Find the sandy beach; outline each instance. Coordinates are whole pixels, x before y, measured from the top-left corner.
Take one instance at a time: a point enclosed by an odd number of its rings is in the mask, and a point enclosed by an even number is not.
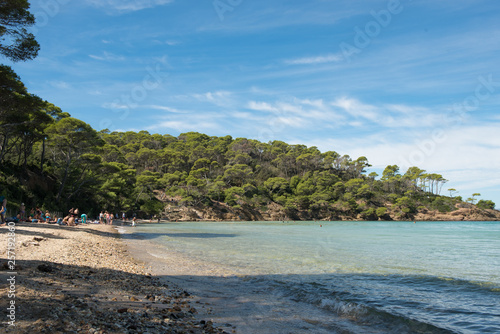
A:
[[[0,247],[0,268],[2,321],[0,332],[13,333],[228,333],[235,331],[230,329],[215,328],[209,318],[203,319],[203,315],[208,307],[172,282],[161,281],[130,255],[114,226],[94,224],[72,227],[45,224],[17,223],[14,232],[9,234],[9,226],[1,226]],[[16,268],[9,268],[8,258],[15,256]]]

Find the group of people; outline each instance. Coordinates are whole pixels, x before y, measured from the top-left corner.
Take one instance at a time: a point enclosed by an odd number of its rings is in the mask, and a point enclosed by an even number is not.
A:
[[[87,216],[85,213],[79,214],[79,209],[77,208],[71,208],[68,212],[68,214],[63,218],[59,218],[55,217],[52,219],[50,219],[50,215],[47,209],[45,216],[45,220],[41,220],[44,221],[48,223],[56,223],[60,225],[75,226],[79,224],[86,224],[87,222]]]
[[[99,215],[99,223],[101,224],[112,225],[113,223],[114,216],[113,213],[106,211],[101,211]],[[118,217],[118,214],[115,216]]]
[[[15,216],[10,217],[6,217],[7,211],[7,200],[4,196],[0,196],[0,201],[1,205],[0,212],[0,225],[4,225],[8,222],[22,222],[24,221],[36,223],[55,223],[63,221],[60,217],[59,220],[56,216],[52,216],[47,209],[45,212],[38,207],[31,209],[29,215],[26,214],[25,204],[21,203],[19,210]]]
[[[52,217],[49,211],[47,209],[44,213],[39,207],[31,208],[28,221],[36,223],[41,222],[49,223],[53,223],[57,222],[58,217]],[[24,221],[27,220],[25,216],[24,203],[22,203],[20,211],[18,215],[20,221]]]
[[[17,215],[8,218],[6,217],[7,211],[7,200],[3,194],[0,198],[1,206],[0,211],[0,215],[1,225],[4,225],[8,221],[12,221],[16,222],[21,221],[38,222],[42,222],[53,223],[57,222],[57,217],[51,217],[51,216],[48,210],[44,213],[39,207],[32,208],[29,216],[26,216],[26,211],[24,203],[22,202]]]
[[[115,215],[111,212],[105,211],[101,211],[99,215],[99,223],[101,224],[112,225],[115,218],[118,220],[119,216],[117,212]],[[134,214],[131,222],[132,226],[136,226],[136,215]],[[127,221],[127,217],[125,212],[123,212],[122,215],[122,221]]]
[[[38,207],[31,209],[28,216],[23,202],[16,217],[12,217],[17,221],[26,221],[36,223],[47,223],[72,226],[75,226],[80,223],[87,224],[87,215],[83,213],[80,215],[78,208],[71,208],[66,216],[62,218],[59,218],[50,214],[49,210],[45,210],[45,212]],[[94,221],[93,223],[112,225],[115,217],[112,212],[105,211],[101,211],[99,215],[99,220]],[[0,196],[0,202],[1,206],[0,211],[0,225],[6,225],[7,200],[4,196]],[[132,226],[136,226],[136,216],[134,213],[131,223]],[[125,213],[123,211],[122,216],[123,221],[128,221]],[[118,214],[116,214],[116,219],[118,219]]]

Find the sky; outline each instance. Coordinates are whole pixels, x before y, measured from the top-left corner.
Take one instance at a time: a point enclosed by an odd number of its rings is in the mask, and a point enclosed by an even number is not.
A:
[[[38,21],[32,29],[41,46],[39,56],[33,61],[11,64],[5,58],[0,61],[12,66],[29,90],[98,130],[137,131],[174,135],[193,131],[215,136],[245,137],[267,142],[275,140],[318,147],[322,152],[333,151],[356,158],[366,156],[379,175],[387,165],[399,165],[401,174],[413,165],[448,179],[442,190],[454,187],[465,200],[475,193],[500,204],[500,2],[493,0],[334,0],[205,0],[31,0],[31,11]]]

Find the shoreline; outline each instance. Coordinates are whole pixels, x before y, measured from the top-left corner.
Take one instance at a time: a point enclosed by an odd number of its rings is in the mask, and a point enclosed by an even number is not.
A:
[[[146,239],[126,238],[131,234],[132,228],[124,226],[121,232],[126,240],[124,240],[131,254],[139,261],[147,265],[154,264],[151,269],[154,276],[166,281],[173,282],[191,293],[195,301],[204,305],[203,310],[213,323],[232,333],[263,334],[314,333],[322,334],[337,333],[351,334],[341,319],[328,312],[312,308],[308,304],[276,294],[265,274],[250,274],[246,272],[241,272],[223,264],[200,260],[178,252],[174,249],[169,249],[165,252],[159,252],[152,242]],[[329,321],[320,325],[319,318],[330,317]]]
[[[9,226],[2,226],[3,232],[0,238],[0,281],[6,283],[15,271],[14,287],[2,284],[0,306],[3,310],[1,324],[6,333],[139,333],[180,333],[184,332],[199,333],[227,333],[220,328],[214,328],[212,321],[199,319],[198,310],[204,307],[199,301],[195,302],[190,294],[173,283],[156,277],[131,255],[114,225],[88,224],[71,227],[52,224],[22,222],[14,226],[15,248],[9,245]],[[14,326],[8,325],[8,306],[14,301]],[[16,267],[12,270],[8,265],[8,250],[15,252]],[[8,299],[10,293],[13,298]]]

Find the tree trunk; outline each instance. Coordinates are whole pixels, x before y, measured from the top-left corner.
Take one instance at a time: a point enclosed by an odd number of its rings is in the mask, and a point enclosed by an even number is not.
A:
[[[8,141],[8,136],[9,135],[5,134],[4,135],[3,141],[0,147],[0,163],[2,162],[6,149],[6,148]]]
[[[71,148],[69,148],[68,157],[66,166],[64,176],[59,189],[58,193],[56,197],[56,202],[59,203],[67,178],[70,165],[72,159],[71,158]]]
[[[40,168],[42,175],[43,173],[44,158],[45,154],[45,135],[42,140],[42,152],[40,162]]]

